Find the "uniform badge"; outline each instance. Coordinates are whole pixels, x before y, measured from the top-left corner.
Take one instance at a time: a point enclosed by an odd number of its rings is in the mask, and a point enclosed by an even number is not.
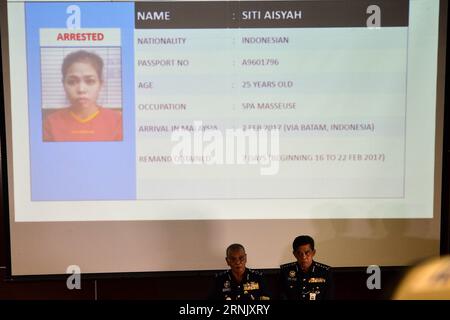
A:
[[[316,293],[311,293],[313,292],[309,293],[309,300],[316,300]]]
[[[223,284],[222,292],[230,292],[231,290],[230,283],[231,282],[227,280],[227,282],[226,280]]]
[[[293,278],[294,277],[296,276],[296,272],[294,270],[290,270],[292,271],[289,271],[289,277]]]
[[[248,291],[252,290],[256,290],[259,289],[259,283],[255,282],[251,281],[253,282],[245,283],[243,286],[243,290]]]
[[[326,281],[326,279],[324,278],[311,278],[307,281],[310,283],[325,283]]]

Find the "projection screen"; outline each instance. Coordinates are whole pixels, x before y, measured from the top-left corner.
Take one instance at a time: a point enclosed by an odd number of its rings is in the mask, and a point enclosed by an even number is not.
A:
[[[10,229],[11,275],[64,274],[68,265],[78,265],[83,273],[207,270],[224,268],[224,250],[229,243],[240,242],[248,249],[248,265],[255,268],[274,268],[292,260],[291,243],[296,235],[311,234],[317,241],[317,260],[334,266],[403,265],[439,253],[445,44],[447,2],[435,0],[225,1],[103,1],[8,1],[1,6],[1,32],[4,94],[3,189]]]

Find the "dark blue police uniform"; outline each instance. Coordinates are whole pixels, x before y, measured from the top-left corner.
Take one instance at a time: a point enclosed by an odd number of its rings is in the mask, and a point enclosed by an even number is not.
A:
[[[281,296],[283,299],[308,301],[311,300],[327,300],[331,298],[331,271],[330,266],[313,261],[311,266],[308,272],[303,272],[297,262],[290,263],[281,265]]]
[[[269,295],[265,281],[261,272],[247,268],[244,273],[242,282],[238,283],[232,274],[231,269],[217,274],[215,280],[215,286],[212,298],[216,300],[265,300],[269,299]]]

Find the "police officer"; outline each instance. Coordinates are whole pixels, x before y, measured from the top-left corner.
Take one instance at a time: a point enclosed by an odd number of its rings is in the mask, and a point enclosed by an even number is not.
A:
[[[216,275],[214,291],[213,290],[212,298],[216,300],[265,300],[269,299],[269,295],[267,289],[262,273],[257,271],[246,268],[247,256],[244,247],[240,244],[231,244],[226,251],[226,261],[230,269]]]
[[[320,263],[313,260],[316,251],[314,247],[314,240],[309,236],[304,235],[296,237],[293,243],[293,254],[298,261],[281,265],[281,296],[283,299],[308,301],[309,300],[323,300],[331,298],[330,277],[331,270],[329,266]]]

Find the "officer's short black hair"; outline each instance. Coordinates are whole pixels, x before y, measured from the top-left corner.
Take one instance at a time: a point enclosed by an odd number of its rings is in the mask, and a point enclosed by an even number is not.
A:
[[[230,253],[230,252],[238,250],[243,250],[245,254],[245,249],[243,245],[236,243],[229,245],[226,250],[226,257],[228,257]]]
[[[292,245],[294,253],[296,251],[298,247],[304,245],[309,244],[312,250],[314,250],[314,242],[313,238],[307,235],[302,235],[295,238]]]

